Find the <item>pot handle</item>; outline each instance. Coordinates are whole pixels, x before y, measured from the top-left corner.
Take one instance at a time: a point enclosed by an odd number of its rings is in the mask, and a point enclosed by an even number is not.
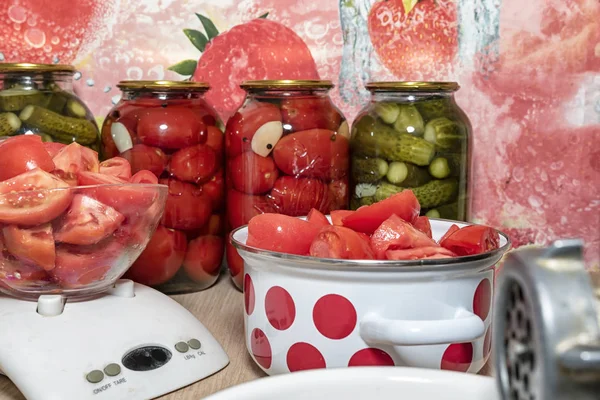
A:
[[[399,346],[422,345],[428,345],[469,342],[477,339],[483,336],[485,332],[485,325],[481,318],[460,307],[456,312],[453,319],[425,320],[400,320],[383,318],[379,314],[372,312],[365,315],[360,323],[360,335],[367,343]]]

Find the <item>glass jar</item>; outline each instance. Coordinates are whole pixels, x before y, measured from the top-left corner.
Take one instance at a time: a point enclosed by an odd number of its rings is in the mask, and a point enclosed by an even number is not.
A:
[[[348,182],[349,168],[349,126],[341,112],[334,106],[328,94],[334,85],[329,81],[295,80],[269,81],[245,81],[241,86],[247,93],[246,100],[238,111],[228,120],[225,132],[227,163],[227,221],[229,230],[247,224],[252,217],[263,212],[275,212],[293,216],[306,216],[313,207],[326,214],[335,209],[347,209],[349,200]],[[243,273],[243,261],[232,245],[227,243],[227,262],[235,284],[240,290]]]
[[[454,94],[459,88],[458,84],[451,82],[376,82],[365,85],[371,91],[371,101],[357,116],[352,126],[351,143],[351,209],[355,209],[384,199],[407,188],[413,190],[421,205],[421,215],[438,218],[467,221],[470,213],[469,176],[471,153],[471,125],[466,115],[455,101]]]
[[[66,65],[15,63],[0,63],[0,141],[4,137],[25,134],[35,134],[41,136],[44,142],[57,142],[65,144],[76,142],[97,151],[99,150],[99,130],[91,111],[75,94],[73,90],[73,77],[75,70],[74,66]]]
[[[155,174],[161,184],[168,185],[169,191],[164,214],[160,225],[144,251],[123,277],[128,278],[170,294],[198,291],[210,287],[218,278],[224,254],[224,215],[223,126],[216,113],[202,97],[210,87],[204,82],[174,81],[121,81],[117,86],[123,91],[122,98],[109,113],[102,127],[102,157],[107,160],[117,156],[130,162],[132,174],[145,169]]]

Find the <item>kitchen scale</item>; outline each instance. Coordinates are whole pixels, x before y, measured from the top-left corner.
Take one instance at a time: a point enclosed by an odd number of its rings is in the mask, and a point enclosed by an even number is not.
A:
[[[0,371],[14,383],[28,400],[75,400],[98,399],[122,400],[152,399],[203,379],[219,371],[228,365],[229,359],[221,346],[206,328],[187,310],[175,301],[156,290],[129,280],[121,279],[105,293],[88,301],[69,301],[58,295],[41,295],[37,303],[0,295]]]

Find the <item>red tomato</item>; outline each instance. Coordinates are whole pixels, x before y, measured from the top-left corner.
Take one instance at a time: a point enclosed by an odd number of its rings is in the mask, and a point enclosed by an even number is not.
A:
[[[167,164],[167,157],[161,149],[140,144],[136,144],[130,149],[122,153],[121,156],[129,162],[131,167],[131,172],[134,174],[142,170],[148,170],[155,174],[159,178]]]
[[[306,216],[313,207],[325,213],[329,211],[329,193],[327,185],[318,179],[304,178],[296,178],[288,176],[281,176],[276,182],[268,197],[274,208],[280,213],[292,216]]]
[[[83,246],[62,245],[57,247],[56,254],[55,268],[48,272],[55,282],[65,288],[76,288],[89,285],[95,282],[102,281],[114,265],[117,265],[119,258],[123,251],[121,245],[115,242],[111,241],[92,246]]]
[[[457,256],[453,252],[442,247],[438,246],[430,246],[428,247],[423,247],[395,250],[389,250],[385,252],[385,257],[389,260],[404,260],[427,259],[434,259],[451,258]]]
[[[132,176],[131,167],[129,163],[126,159],[119,157],[115,157],[104,161],[99,164],[99,172],[103,174],[114,176],[121,179],[125,180],[129,180]]]
[[[53,173],[73,186],[77,185],[78,175],[83,172],[99,172],[99,165],[98,154],[94,151],[75,142],[73,142],[59,151],[53,159],[55,166]]]
[[[275,210],[271,204],[265,196],[255,196],[242,193],[231,188],[227,193],[227,215],[229,224],[231,228],[236,228],[243,225],[248,224],[251,218],[262,213],[275,212]]]
[[[366,239],[360,234],[348,228],[340,226],[329,226],[322,228],[311,244],[310,249],[310,255],[314,257],[325,258],[348,259],[375,259],[374,254],[370,247],[368,239]]]
[[[201,188],[203,193],[209,196],[211,200],[213,210],[219,210],[223,208],[224,204],[225,189],[223,175],[223,171],[221,168],[211,179],[211,180],[203,184]]]
[[[263,157],[252,152],[245,152],[232,159],[229,163],[228,169],[233,186],[236,190],[250,194],[263,194],[272,189],[279,175],[278,171],[272,158]]]
[[[134,174],[129,180],[130,183],[147,184],[158,184],[158,178],[151,172],[147,170],[141,170]]]
[[[419,216],[420,210],[419,202],[411,190],[405,190],[383,200],[368,206],[361,207],[353,213],[347,216],[343,220],[343,225],[357,231],[370,234],[376,230],[380,225],[392,215],[395,214],[404,220],[412,223]]]
[[[236,286],[240,289],[242,288],[242,281],[244,266],[244,262],[242,257],[238,253],[235,247],[227,240],[226,247],[226,255],[228,268],[233,281]]]
[[[54,234],[54,238],[58,242],[81,245],[89,245],[94,244],[110,236],[120,225],[124,221],[125,217],[113,208],[105,205],[90,197],[80,194],[76,194],[73,198],[70,209],[65,213],[55,225],[57,229]]]
[[[34,169],[4,181],[0,183],[0,223],[34,226],[51,221],[67,209],[71,201],[72,194],[68,184],[54,176],[40,169]]]
[[[415,220],[413,224],[413,227],[418,230],[424,233],[430,238],[432,238],[432,234],[431,225],[428,217],[426,216],[418,216]]]
[[[308,222],[319,226],[327,226],[331,225],[325,215],[318,210],[313,208],[308,214],[307,219]]]
[[[212,214],[209,219],[207,223],[200,229],[194,237],[202,236],[207,235],[213,235],[217,236],[221,235],[224,231],[224,216],[220,214]]]
[[[332,210],[330,213],[331,219],[332,221],[332,225],[337,226],[343,226],[343,218],[354,213],[356,211],[350,210]]]
[[[459,229],[440,242],[441,246],[451,251],[460,256],[471,255],[483,253],[499,248],[500,237],[497,231],[490,227],[479,225],[470,225]]]
[[[208,220],[211,214],[212,209],[211,204],[211,198],[194,185],[178,181],[174,179],[161,179],[159,183],[168,185],[169,191],[162,222],[166,227],[183,230],[191,230],[201,228]]]
[[[435,247],[440,246],[434,241],[422,232],[417,230],[413,226],[396,215],[392,215],[377,228],[371,237],[371,245],[378,259],[384,259],[386,250],[407,249],[422,247]]]
[[[191,182],[198,184],[204,183],[210,179],[218,168],[219,164],[218,156],[212,148],[204,144],[194,146],[185,148],[173,154],[168,167],[169,172],[173,174],[179,180]]]
[[[286,175],[318,178],[326,180],[339,179],[347,175],[349,168],[349,140],[343,136],[337,134],[331,130],[317,129],[313,129],[289,134],[280,139],[273,149],[273,158],[278,168]]]
[[[440,244],[447,238],[460,229],[456,224],[453,224],[442,237],[438,241]]]
[[[311,243],[321,228],[320,226],[308,223],[308,222],[288,215],[268,213],[258,215],[252,218],[248,225],[248,237],[246,245],[266,250],[291,254],[304,255],[308,254]]]
[[[107,185],[87,190],[86,194],[128,216],[133,213],[137,213],[149,207],[155,200],[157,196],[157,192],[155,189],[146,187],[137,187],[128,183],[128,182],[113,176],[90,172],[83,172],[79,174],[78,181],[80,185]]]
[[[152,286],[158,285],[167,282],[175,275],[182,265],[185,255],[187,247],[187,243],[185,235],[181,232],[163,227],[158,225],[158,227],[144,250],[124,276],[124,277],[145,285]]]
[[[2,230],[6,249],[14,256],[21,260],[34,266],[40,267],[47,271],[55,268],[55,247],[51,224],[47,223],[33,228],[20,228],[14,225],[5,226]]]
[[[291,130],[295,132],[300,131],[317,128],[326,129],[336,131],[341,123],[341,114],[335,108],[328,97],[306,97],[304,98],[292,98],[284,99],[281,103],[281,110],[283,123],[291,126]]]
[[[349,203],[349,196],[348,179],[344,177],[343,179],[331,181],[328,186],[329,192],[330,206],[330,210],[348,209]]]
[[[167,106],[167,107],[153,108],[141,111],[139,121],[137,127],[137,134],[142,143],[151,146],[170,149],[178,149],[206,142],[207,137],[206,126],[194,111],[188,108]]]
[[[268,122],[282,120],[281,112],[275,104],[257,102],[253,102],[248,104],[233,115],[227,122],[225,133],[225,144],[228,157],[235,157],[244,152],[251,150],[251,145],[252,139],[256,131],[263,125]]]
[[[206,144],[214,150],[218,154],[222,154],[224,145],[224,137],[223,133],[220,129],[215,126],[207,126],[207,139]]]
[[[215,278],[219,273],[224,252],[224,242],[222,238],[217,236],[202,236],[189,242],[183,265],[184,269],[188,277],[195,281],[201,283]]]
[[[0,142],[0,181],[6,180],[32,169],[39,168],[48,172],[54,170],[54,164],[52,159],[45,148],[40,136],[34,135],[20,135],[12,137]]]
[[[61,150],[65,147],[68,145],[66,145],[61,143],[53,142],[44,142],[43,144],[50,157],[54,157]]]

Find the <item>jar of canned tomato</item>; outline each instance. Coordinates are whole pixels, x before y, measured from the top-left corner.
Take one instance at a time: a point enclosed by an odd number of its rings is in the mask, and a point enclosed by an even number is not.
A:
[[[348,208],[349,148],[349,126],[342,114],[330,100],[329,91],[334,87],[330,81],[302,80],[264,80],[260,81],[246,81],[240,86],[248,93],[245,101],[239,110],[228,120],[225,131],[227,199],[227,222],[230,230],[248,223],[253,216],[266,212],[275,212],[293,216],[305,216],[313,207],[326,214],[333,210]],[[243,271],[243,261],[229,242],[226,250],[228,266],[236,286],[241,290]]]
[[[102,157],[113,161],[115,165],[126,163],[130,166],[132,175],[141,170],[151,171],[158,182],[169,186],[169,192],[163,217],[159,226],[144,251],[127,272],[124,277],[155,288],[165,293],[182,293],[196,291],[210,287],[218,278],[224,253],[224,188],[223,153],[224,147],[223,126],[216,113],[202,97],[209,87],[206,83],[183,81],[122,81],[117,85],[122,91],[122,98],[108,114],[101,131],[102,147]]]

